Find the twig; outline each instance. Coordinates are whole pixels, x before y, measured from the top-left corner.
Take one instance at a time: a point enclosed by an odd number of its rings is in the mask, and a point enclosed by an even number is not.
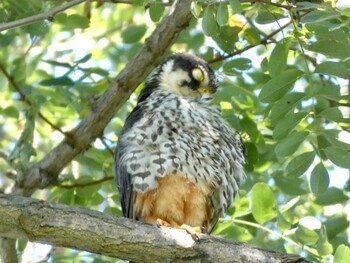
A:
[[[243,2],[254,3],[263,3],[267,4],[281,8],[288,10],[290,10],[295,6],[289,5],[284,5],[276,3],[271,2],[271,0],[240,0],[240,2],[245,3]]]
[[[111,155],[112,156],[114,156],[114,152],[113,151],[106,142],[104,137],[102,136],[100,137],[99,138],[101,142],[107,150]]]
[[[112,176],[106,176],[102,178],[101,179],[92,181],[85,183],[78,183],[69,185],[59,184],[55,185],[58,187],[67,189],[78,188],[82,188],[90,186],[95,185],[108,181],[112,180],[115,178]]]

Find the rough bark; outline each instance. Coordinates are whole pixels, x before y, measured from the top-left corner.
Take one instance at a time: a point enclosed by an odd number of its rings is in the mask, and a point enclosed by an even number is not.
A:
[[[103,213],[82,208],[46,202],[34,199],[11,195],[0,194],[0,236],[15,239],[22,239],[82,250],[137,262],[257,262],[308,262],[299,256],[260,249],[251,245],[236,241],[232,241],[212,236],[202,235],[200,241],[194,241],[191,236],[182,230],[170,228],[161,228],[124,218],[108,215]]]

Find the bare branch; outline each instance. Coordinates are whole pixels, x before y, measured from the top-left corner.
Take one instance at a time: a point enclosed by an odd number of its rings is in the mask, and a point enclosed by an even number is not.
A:
[[[100,97],[95,102],[90,111],[77,127],[67,134],[66,138],[57,147],[53,149],[38,163],[28,170],[23,182],[23,187],[24,195],[30,195],[36,188],[43,188],[51,184],[55,184],[58,175],[63,168],[77,155],[87,149],[92,142],[103,133],[104,128],[113,117],[116,111],[129,97],[134,90],[146,77],[154,67],[164,59],[167,50],[176,39],[179,34],[188,24],[192,16],[190,7],[191,5],[191,0],[177,0],[170,9],[170,13],[164,17],[153,33],[149,36],[141,49],[112,82],[108,90]]]
[[[46,202],[29,198],[0,194],[0,235],[9,238],[24,239],[36,242],[47,243],[91,252],[138,262],[154,262],[155,258],[159,262],[280,262],[296,262],[300,263],[308,261],[298,256],[283,253],[260,249],[251,245],[236,241],[231,241],[216,237],[203,235],[199,242],[194,241],[190,235],[181,229],[165,228],[160,229],[151,225],[82,208]]]
[[[55,186],[62,188],[68,189],[77,188],[82,188],[90,186],[95,185],[108,181],[112,180],[115,178],[112,176],[106,176],[102,178],[97,180],[92,181],[85,183],[68,184],[58,184]]]

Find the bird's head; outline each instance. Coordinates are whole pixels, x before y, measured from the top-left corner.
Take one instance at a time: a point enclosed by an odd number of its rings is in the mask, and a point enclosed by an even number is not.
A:
[[[216,92],[218,86],[214,71],[212,69],[206,61],[194,55],[183,53],[178,53],[165,60],[158,68],[156,72],[151,79],[150,84],[153,83],[157,88],[171,92],[179,95],[186,96],[197,97],[204,94],[209,95]]]

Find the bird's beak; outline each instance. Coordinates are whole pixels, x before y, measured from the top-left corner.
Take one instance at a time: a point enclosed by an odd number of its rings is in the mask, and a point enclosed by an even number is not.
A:
[[[210,88],[205,86],[203,87],[198,88],[198,91],[202,94],[210,95],[212,93]]]

